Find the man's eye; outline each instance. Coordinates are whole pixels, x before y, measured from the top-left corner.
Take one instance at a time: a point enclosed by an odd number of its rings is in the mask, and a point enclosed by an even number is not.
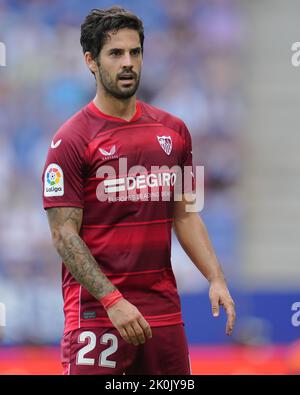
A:
[[[139,50],[141,49],[135,49],[131,51],[131,54],[134,56],[139,55],[141,51]]]
[[[110,54],[113,56],[120,56],[121,55],[121,51],[117,50],[114,50],[113,52],[112,50]]]

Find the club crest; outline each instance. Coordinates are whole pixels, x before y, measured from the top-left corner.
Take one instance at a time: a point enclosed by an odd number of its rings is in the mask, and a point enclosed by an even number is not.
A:
[[[167,155],[171,155],[170,154],[172,150],[172,141],[171,136],[157,136],[158,141],[163,150],[165,151]]]

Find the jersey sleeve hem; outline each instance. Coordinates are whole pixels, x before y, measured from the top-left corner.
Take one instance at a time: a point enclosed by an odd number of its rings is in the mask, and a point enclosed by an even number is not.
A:
[[[44,203],[43,207],[45,208],[43,209],[58,207],[71,207],[84,208],[84,205],[80,202],[55,202],[51,203]]]

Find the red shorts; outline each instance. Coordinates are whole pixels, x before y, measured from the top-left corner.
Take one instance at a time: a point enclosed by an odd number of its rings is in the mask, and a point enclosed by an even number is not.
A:
[[[147,340],[143,345],[136,346],[126,343],[121,337],[115,328],[84,328],[72,331],[66,334],[63,338],[61,343],[62,349],[62,356],[63,374],[68,375],[120,375],[124,374],[133,375],[191,375],[190,369],[189,356],[187,342],[183,324],[178,325],[155,327],[152,328],[152,338]]]

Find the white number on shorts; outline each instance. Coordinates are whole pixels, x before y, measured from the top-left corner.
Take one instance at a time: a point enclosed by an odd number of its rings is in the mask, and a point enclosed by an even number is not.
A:
[[[77,355],[76,362],[77,365],[94,365],[96,359],[92,358],[88,358],[84,356],[91,351],[96,347],[96,336],[93,332],[89,331],[85,331],[80,334],[78,340],[79,343],[85,343],[85,340],[88,339],[88,344],[81,349],[79,351]],[[99,359],[99,366],[114,368],[116,367],[116,361],[107,360],[107,357],[111,355],[118,350],[118,340],[116,336],[109,333],[105,333],[100,339],[100,343],[103,344],[111,343],[110,347],[101,352]]]
[[[80,334],[78,340],[79,343],[85,343],[85,341],[88,337],[88,344],[80,350],[79,351],[77,355],[76,364],[79,365],[94,365],[96,359],[92,358],[86,358],[85,355],[86,354],[94,349],[96,345],[96,336],[93,332],[89,331],[85,331]]]
[[[110,341],[111,342],[111,346],[105,350],[100,354],[99,362],[99,366],[115,368],[116,367],[116,363],[115,361],[107,360],[107,357],[117,351],[118,345],[118,340],[116,336],[112,334],[107,333],[102,336],[100,340],[101,344],[106,344]]]

